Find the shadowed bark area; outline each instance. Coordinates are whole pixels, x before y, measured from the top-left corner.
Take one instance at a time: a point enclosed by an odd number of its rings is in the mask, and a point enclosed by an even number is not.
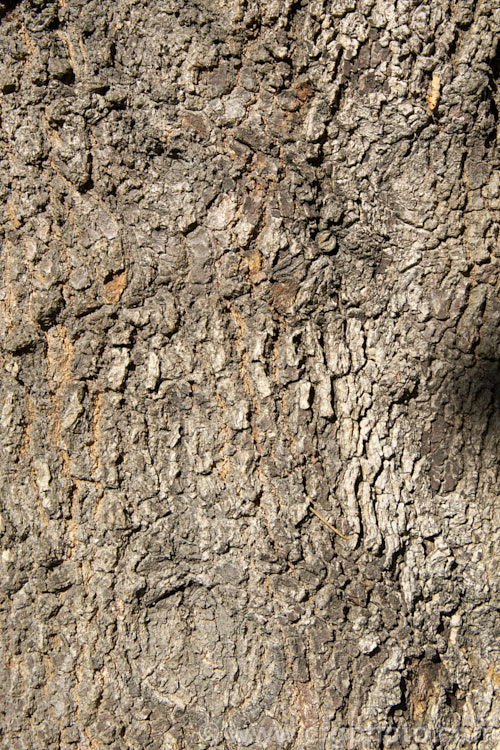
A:
[[[0,746],[6,750],[280,748],[318,750],[393,748],[495,749],[500,741],[500,642],[498,557],[500,400],[499,291],[498,37],[500,14],[495,0],[149,0],[24,0],[0,3],[0,360],[1,397],[0,546]]]

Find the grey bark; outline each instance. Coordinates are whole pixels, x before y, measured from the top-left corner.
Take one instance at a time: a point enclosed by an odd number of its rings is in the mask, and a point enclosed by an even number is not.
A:
[[[500,741],[500,660],[498,598],[499,319],[498,6],[495,0],[268,0],[48,0],[25,0],[0,6],[1,376],[0,744],[5,750],[231,748],[475,748],[493,750]]]

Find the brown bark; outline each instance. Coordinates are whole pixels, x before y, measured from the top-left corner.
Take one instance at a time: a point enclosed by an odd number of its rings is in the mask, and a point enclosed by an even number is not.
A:
[[[474,748],[493,750],[499,742],[498,549],[499,333],[498,10],[494,1],[230,0],[123,0],[24,2],[1,4],[1,267],[0,271],[1,443],[0,743],[4,749],[145,748]]]

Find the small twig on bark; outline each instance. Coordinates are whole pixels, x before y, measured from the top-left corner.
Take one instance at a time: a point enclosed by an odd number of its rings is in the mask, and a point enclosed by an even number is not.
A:
[[[323,517],[311,506],[310,505],[310,510],[328,527],[338,535],[345,540],[349,539],[348,538],[348,537],[343,534],[336,528],[332,525]]]

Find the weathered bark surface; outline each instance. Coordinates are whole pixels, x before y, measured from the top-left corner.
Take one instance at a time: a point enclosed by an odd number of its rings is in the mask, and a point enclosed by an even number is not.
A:
[[[500,626],[498,613],[499,303],[498,59],[496,46],[500,12],[496,0],[297,0],[27,0],[2,4],[0,25],[1,355],[1,748],[15,749],[182,748],[496,748],[500,739]]]

